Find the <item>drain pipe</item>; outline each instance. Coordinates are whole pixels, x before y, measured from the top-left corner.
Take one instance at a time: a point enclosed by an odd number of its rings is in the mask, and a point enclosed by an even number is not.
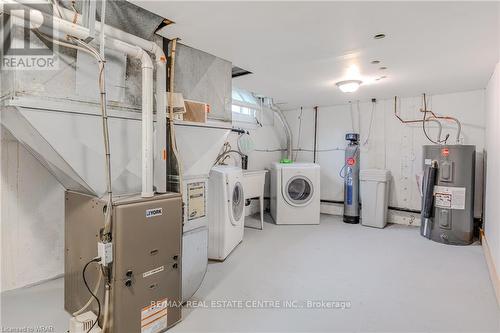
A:
[[[293,146],[292,148],[293,142],[293,137],[291,129],[282,111],[279,107],[275,105],[272,99],[268,99],[268,104],[271,110],[275,112],[282,123],[285,130],[286,137],[287,143],[287,159],[291,161],[293,158]]]
[[[106,36],[105,40],[108,47],[122,52],[141,61],[142,77],[142,188],[141,197],[151,197],[154,195],[153,186],[153,64],[147,52],[140,47],[112,38]],[[16,1],[10,0],[2,0],[1,4],[13,5],[24,10],[22,11],[11,11],[10,16],[16,18],[13,22],[18,25],[24,27],[25,19],[25,13],[29,10],[29,22],[32,26],[37,28],[51,24],[54,30],[64,33],[83,40],[89,37],[89,31],[84,27],[59,18],[25,6]]]

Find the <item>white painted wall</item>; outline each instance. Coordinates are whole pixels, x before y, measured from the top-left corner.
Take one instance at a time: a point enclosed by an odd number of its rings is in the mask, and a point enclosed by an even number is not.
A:
[[[63,273],[64,265],[64,189],[50,173],[20,144],[6,131],[0,128],[1,134],[1,239],[1,287],[2,291],[16,288],[48,279]]]
[[[500,268],[500,207],[499,203],[500,193],[500,95],[500,63],[499,61],[486,89],[486,179],[485,204],[485,234],[497,272]]]
[[[321,199],[326,200],[343,200],[343,180],[338,174],[343,165],[344,148],[346,144],[345,133],[352,131],[361,132],[361,168],[388,168],[393,176],[390,187],[390,206],[420,210],[420,196],[415,176],[422,171],[422,145],[429,143],[425,138],[420,125],[403,125],[394,116],[394,99],[377,101],[374,111],[371,131],[369,130],[372,107],[372,102],[353,103],[349,105],[318,107],[318,150],[317,161],[321,166]],[[480,181],[482,172],[482,152],[484,148],[485,119],[484,113],[484,89],[450,94],[428,96],[428,108],[441,115],[450,115],[460,119],[463,125],[461,143],[476,145],[478,169],[476,194],[477,208],[476,215],[480,216],[482,185]],[[314,117],[313,108],[304,108],[302,112],[302,129],[299,136],[300,109],[284,112],[294,132],[294,147],[309,150],[313,148]],[[400,99],[397,112],[405,119],[420,118],[421,96]],[[443,134],[450,133],[449,144],[455,140],[455,125],[451,123],[443,127]],[[298,151],[297,161],[313,161],[313,153],[310,151]],[[430,134],[435,136],[436,130],[433,125],[428,125]]]
[[[257,116],[261,125],[252,124],[241,122],[233,122],[234,127],[246,129],[249,133],[253,149],[249,154],[248,170],[256,170],[269,169],[272,163],[277,162],[283,157],[285,153],[286,141],[283,128],[275,113],[269,109],[263,109]],[[228,141],[233,149],[237,149],[239,134],[234,132],[229,135]],[[232,154],[230,160],[225,161],[229,164],[241,166],[241,160],[239,156]],[[266,174],[265,196],[269,196],[269,173]],[[277,150],[282,149],[282,151],[265,152],[259,150],[266,150],[268,149]]]

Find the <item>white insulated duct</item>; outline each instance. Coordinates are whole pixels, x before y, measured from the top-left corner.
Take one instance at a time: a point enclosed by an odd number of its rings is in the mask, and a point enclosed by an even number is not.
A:
[[[153,82],[153,64],[147,52],[139,46],[135,46],[123,41],[114,38],[106,37],[106,45],[113,49],[123,52],[130,56],[141,60],[142,76],[142,188],[141,197],[151,197],[154,195],[153,184]],[[24,11],[10,11],[11,16],[18,19],[12,21],[22,26],[25,21],[25,12],[29,11],[30,25],[34,28],[38,28],[51,23],[53,29],[80,39],[85,39],[89,37],[89,33],[88,29],[79,25],[41,12],[41,11],[29,8],[25,6],[20,2],[12,0],[0,0],[0,5],[16,5]],[[166,106],[163,109],[166,117]],[[163,81],[166,85],[166,80],[156,80]]]

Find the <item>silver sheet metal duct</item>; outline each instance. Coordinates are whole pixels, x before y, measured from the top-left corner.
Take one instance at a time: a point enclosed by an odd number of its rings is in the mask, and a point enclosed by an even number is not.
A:
[[[273,99],[269,98],[266,98],[267,102],[270,109],[274,111],[277,115],[282,123],[285,130],[286,137],[287,143],[287,149],[286,147],[287,154],[286,158],[289,160],[293,160],[293,137],[291,129],[281,109],[274,103]]]
[[[0,115],[2,125],[29,151],[33,154],[33,155],[65,188],[82,193],[96,195],[95,191],[89,185],[57,151],[52,146],[22,114],[18,108],[14,107],[4,107]]]
[[[164,18],[148,11],[128,1],[122,0],[107,0],[106,3],[107,7],[105,17],[106,24],[114,27],[129,33],[148,40],[152,40],[157,29],[163,25]],[[96,20],[101,22],[101,1],[96,1]],[[71,8],[72,1],[68,0],[61,1],[63,6],[69,9]],[[81,2],[78,0],[75,4],[75,8],[81,12]]]

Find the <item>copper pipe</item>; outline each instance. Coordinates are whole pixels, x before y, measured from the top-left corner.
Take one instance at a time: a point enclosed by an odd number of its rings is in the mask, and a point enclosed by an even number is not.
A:
[[[401,123],[422,123],[423,120],[422,119],[414,120],[405,120],[400,117],[397,113],[397,96],[395,96],[394,99],[394,115],[395,115],[397,119],[399,119]]]
[[[439,129],[438,134],[438,138],[437,142],[441,143],[444,140],[441,140],[442,129],[442,125],[438,120],[433,117],[426,118],[425,120],[421,119],[415,120],[405,120],[400,117],[397,113],[397,96],[395,96],[394,99],[394,114],[398,120],[402,123],[408,124],[409,123],[418,123],[427,122],[431,121],[436,123],[437,124]]]
[[[461,125],[460,121],[456,118],[448,116],[439,116],[435,114],[432,110],[427,110],[426,94],[424,92],[423,97],[424,105],[424,109],[420,109],[421,112],[427,112],[431,114],[430,118],[447,120],[450,121],[454,121],[457,125],[457,129],[456,142],[459,143],[460,141],[461,129]]]

